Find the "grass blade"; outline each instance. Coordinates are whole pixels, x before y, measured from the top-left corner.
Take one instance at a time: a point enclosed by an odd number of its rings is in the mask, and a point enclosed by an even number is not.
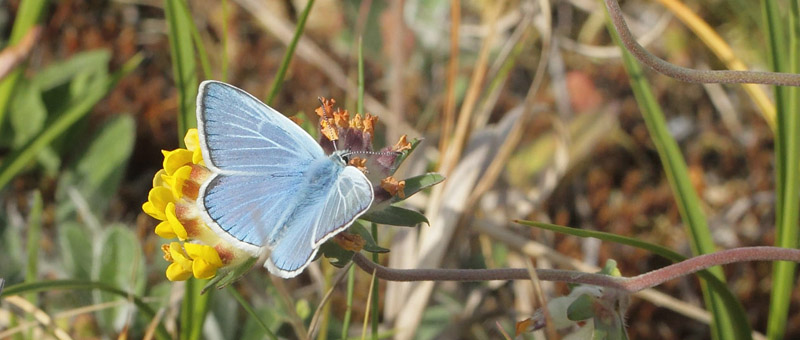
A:
[[[273,340],[278,340],[277,336],[270,330],[266,324],[259,315],[253,308],[239,293],[236,289],[229,285],[228,290],[229,292],[248,314],[261,328],[268,337]]]
[[[25,279],[25,283],[31,283],[37,281],[39,255],[41,234],[42,214],[42,199],[40,191],[35,191],[31,200],[32,202],[27,225],[27,265]],[[34,305],[38,305],[38,298],[36,293],[31,293],[26,295],[26,299]],[[28,338],[32,338],[33,333],[29,330]],[[32,320],[33,318],[30,314],[27,319]]]
[[[556,232],[586,238],[594,238],[605,241],[626,245],[645,250],[674,262],[679,262],[687,259],[686,257],[665,247],[632,238],[605,232],[574,228],[545,223],[531,221],[517,220],[515,222],[525,225]],[[744,311],[744,309],[739,300],[730,292],[725,283],[708,270],[703,270],[695,273],[707,282],[715,291],[719,292],[723,302],[728,309]],[[743,313],[732,313],[732,317],[740,319],[734,319],[735,331],[742,334],[752,334],[752,330],[749,325],[745,316]]]
[[[203,333],[203,325],[207,314],[209,310],[209,302],[214,290],[208,290],[203,295],[204,280],[191,278],[185,282],[185,292],[180,311],[181,330],[180,339],[193,340],[202,339]]]
[[[41,18],[47,1],[45,0],[23,0],[20,4],[19,9],[15,18],[10,37],[7,46],[13,46],[18,44],[22,39]],[[20,67],[17,68],[0,81],[0,127],[2,127],[12,95],[17,83],[22,75],[22,71]]]
[[[182,1],[179,1],[180,9],[181,14],[185,16],[185,20],[189,23],[188,28],[190,29],[192,37],[192,41],[194,44],[195,50],[200,61],[204,78],[209,79],[212,77],[211,68],[206,49],[196,25],[193,23],[192,14],[186,3]]]
[[[649,132],[662,162],[668,180],[672,190],[688,235],[690,235],[690,243],[694,254],[706,254],[716,251],[707,223],[705,215],[701,208],[700,200],[689,179],[687,167],[676,141],[669,132],[664,116],[640,67],[633,57],[627,51],[623,49],[623,61],[630,78],[633,91]],[[742,325],[734,320],[747,320],[742,310],[730,310],[726,308],[721,293],[712,288],[710,291],[704,279],[701,284],[706,305],[714,317],[712,324],[712,336],[717,339],[751,339],[750,332],[737,332],[735,328],[744,326],[749,329],[749,325]],[[724,274],[721,267],[717,266],[708,270],[724,283]],[[617,44],[622,46],[618,36],[611,22],[607,20],[609,31]],[[742,314],[735,316],[731,314]]]
[[[371,320],[371,336],[373,340],[378,340],[379,322],[378,318],[379,312],[379,301],[380,293],[378,288],[378,279],[374,272],[371,278],[370,291],[371,293],[369,298],[370,302],[368,304],[370,308]],[[378,231],[376,223],[371,223],[372,235],[374,240],[378,241]],[[372,260],[376,263],[380,263],[378,253],[372,253]]]
[[[799,165],[800,139],[797,135],[800,131],[800,118],[796,117],[799,105],[797,88],[783,87],[775,87],[776,109],[775,161],[776,173],[776,246],[794,248],[798,246],[798,200],[797,193],[800,188]],[[800,15],[797,1],[790,1],[790,9],[788,13],[789,29],[787,33],[779,15],[783,10],[779,4],[768,0],[762,2],[762,6],[766,28],[769,54],[772,68],[777,72],[798,73],[798,15]],[[775,262],[773,266],[773,275],[769,315],[767,326],[767,336],[771,339],[784,339],[789,307],[795,278],[796,264],[791,262]]]
[[[178,93],[178,135],[183,136],[188,129],[196,126],[195,113],[196,99],[198,88],[198,83],[193,44],[191,14],[183,0],[165,0],[165,14],[169,28],[170,53],[173,66],[173,73]],[[181,137],[178,144],[183,147],[183,141]]]
[[[140,297],[107,284],[95,281],[77,280],[50,280],[44,281],[18,284],[7,287],[6,290],[0,293],[0,297],[56,290],[98,290],[120,296],[130,300],[137,306],[138,310],[142,311],[148,318],[153,319],[157,313]],[[158,339],[166,340],[171,338],[163,324],[159,323],[156,334]]]
[[[349,330],[352,313],[354,286],[355,272],[355,266],[351,266],[348,270],[347,286],[346,297],[346,309],[343,321],[342,328],[341,339],[347,339]]]
[[[293,57],[295,49],[304,31],[304,28],[311,9],[315,1],[313,0],[309,0],[300,17],[293,37],[291,42],[288,46],[280,66],[271,86],[271,88],[267,98],[266,103],[270,105],[281,89],[283,84],[284,79],[290,63]]]

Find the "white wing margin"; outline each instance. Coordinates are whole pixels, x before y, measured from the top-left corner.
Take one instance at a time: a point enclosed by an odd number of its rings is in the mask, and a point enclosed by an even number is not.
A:
[[[368,210],[374,199],[374,195],[372,185],[364,174],[354,166],[346,166],[338,178],[329,194],[324,206],[320,219],[314,229],[314,234],[312,240],[312,246],[316,248],[327,240],[348,227],[360,216]]]

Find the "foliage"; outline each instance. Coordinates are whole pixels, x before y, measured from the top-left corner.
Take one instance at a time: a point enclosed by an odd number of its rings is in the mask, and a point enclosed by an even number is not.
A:
[[[568,292],[528,281],[531,271],[517,269],[515,281],[404,285],[360,270],[355,264],[368,252],[373,263],[437,274],[448,270],[522,267],[532,262],[612,276],[643,273],[719,249],[768,244],[797,249],[800,130],[798,90],[784,85],[798,79],[798,3],[731,1],[719,6],[685,5],[676,0],[626,2],[623,13],[652,32],[628,37],[616,26],[602,31],[603,11],[590,3],[563,2],[351,1],[262,2],[247,0],[202,4],[184,0],[166,0],[158,4],[19,1],[10,3],[0,18],[1,66],[0,87],[0,338],[28,339],[67,334],[74,338],[388,338],[509,338],[544,329],[572,338],[681,338],[749,339],[758,331],[773,339],[797,337],[800,327],[786,322],[798,303],[792,300],[796,270],[794,262],[750,263],[726,272],[715,266],[698,272],[699,281],[659,287],[692,315],[711,315],[710,328],[699,327],[702,320],[656,309],[647,295],[636,299],[610,287],[570,285]],[[380,117],[368,140],[391,147],[400,135],[415,136],[390,165],[368,175],[371,180],[392,175],[401,179],[341,236],[323,244],[314,264],[295,280],[271,278],[255,256],[209,280],[167,281],[155,225],[140,209],[161,160],[159,149],[174,150],[194,122],[198,83],[213,78],[224,78],[291,116],[318,139],[317,97],[334,97],[348,111]],[[742,83],[738,77],[695,69],[770,69],[788,74],[734,74],[776,87],[689,85],[643,70],[642,64],[684,81]],[[632,38],[653,37],[643,49],[663,58],[661,65],[631,47]],[[681,24],[649,20],[665,12],[674,13]],[[26,36],[37,41],[29,51],[19,48]],[[607,264],[603,271],[572,259]],[[702,294],[704,307],[692,303]]]

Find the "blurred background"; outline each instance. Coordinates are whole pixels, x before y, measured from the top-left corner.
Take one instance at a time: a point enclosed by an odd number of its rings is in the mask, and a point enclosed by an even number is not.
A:
[[[633,94],[620,51],[609,37],[603,3],[588,0],[496,1],[403,0],[399,1],[315,0],[282,88],[270,105],[282,112],[312,120],[318,97],[335,98],[340,106],[355,113],[358,43],[363,43],[366,112],[379,116],[376,148],[392,144],[403,134],[423,140],[396,177],[403,178],[437,170],[448,177],[442,185],[405,201],[406,207],[421,211],[432,223],[414,228],[381,226],[379,243],[392,251],[379,257],[382,264],[399,268],[486,268],[523,267],[531,256],[536,267],[595,271],[614,258],[623,275],[632,276],[667,265],[668,261],[646,251],[614,243],[563,235],[513,223],[517,218],[624,235],[660,245],[690,257],[691,247],[661,161]],[[0,130],[0,204],[0,275],[10,284],[58,279],[94,279],[137,294],[153,306],[169,329],[176,329],[182,284],[167,282],[155,221],[140,210],[163,159],[160,150],[177,148],[183,133],[178,131],[179,96],[164,3],[156,0],[60,1],[43,4],[40,34],[21,55],[23,68],[8,76],[18,78],[12,92],[0,87],[7,104]],[[775,243],[773,132],[769,122],[772,88],[687,84],[647,70],[645,74],[686,162],[692,185],[700,197],[714,243],[721,249]],[[531,282],[402,284],[379,282],[381,331],[403,339],[496,339],[540,308]],[[307,1],[199,0],[186,3],[208,60],[196,59],[196,79],[222,79],[265,100]],[[233,285],[278,336],[295,339],[297,327],[307,326],[339,270],[321,259],[295,280],[277,280],[258,267]],[[151,319],[140,314],[125,299],[98,292],[51,289],[32,296],[35,306],[53,318],[53,325],[73,338],[143,337]],[[655,290],[661,294],[635,295],[627,313],[628,332],[632,339],[707,339],[711,333],[696,276],[670,281]],[[675,64],[696,69],[723,69],[728,66],[669,7],[673,0],[623,2],[632,31],[649,51]],[[689,4],[688,10],[715,30],[749,69],[769,69],[758,2],[712,0]],[[743,305],[754,331],[766,332],[772,264],[760,262],[725,266],[729,288]],[[206,338],[262,339],[265,335],[226,289],[213,293],[202,335]],[[328,302],[320,338],[339,338],[346,301],[345,286],[339,283]],[[357,270],[350,336],[360,337],[370,282],[369,275]],[[20,0],[0,2],[0,37],[8,40],[21,7]],[[6,301],[0,307],[0,333],[25,321],[30,311]],[[786,338],[800,337],[800,290],[792,293]],[[566,284],[541,283],[546,299],[569,293]],[[0,338],[16,338],[38,327],[42,336],[59,337],[37,325]],[[39,258],[31,274],[31,256]]]

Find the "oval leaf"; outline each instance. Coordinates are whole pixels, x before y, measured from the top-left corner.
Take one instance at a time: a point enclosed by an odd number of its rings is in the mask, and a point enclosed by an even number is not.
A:
[[[372,212],[370,212],[362,216],[359,218],[374,223],[398,226],[415,226],[421,223],[430,224],[426,217],[419,212],[395,206],[389,206],[381,210]]]

